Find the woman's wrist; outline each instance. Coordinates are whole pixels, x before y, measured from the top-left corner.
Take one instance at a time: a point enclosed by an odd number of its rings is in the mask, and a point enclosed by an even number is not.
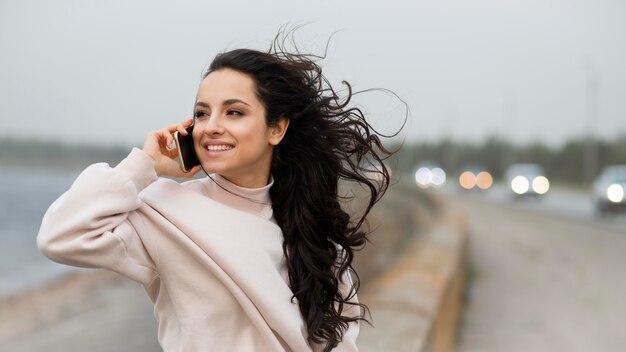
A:
[[[118,164],[115,168],[126,174],[136,186],[139,192],[158,179],[158,174],[153,161],[151,157],[144,151],[138,148],[133,148],[129,155]]]
[[[152,163],[152,165],[156,172],[158,176],[162,176],[159,174],[159,170],[157,168],[157,162],[156,158],[144,149],[141,149],[142,151],[145,155]]]

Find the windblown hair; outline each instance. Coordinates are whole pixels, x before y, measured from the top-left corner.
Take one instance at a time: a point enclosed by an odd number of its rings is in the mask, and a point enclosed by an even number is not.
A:
[[[382,161],[393,153],[383,146],[379,137],[385,137],[373,129],[359,108],[349,107],[353,93],[350,85],[346,81],[347,96],[341,99],[322,73],[321,67],[316,63],[326,57],[284,50],[289,36],[282,32],[277,36],[267,52],[245,49],[238,49],[218,54],[202,77],[222,69],[231,69],[248,75],[255,83],[256,93],[266,109],[266,122],[270,127],[284,117],[290,120],[286,134],[274,151],[271,168],[274,181],[270,194],[275,218],[284,235],[283,249],[288,269],[290,286],[297,301],[311,341],[325,346],[324,351],[330,351],[340,342],[350,322],[365,320],[366,305],[352,302],[359,286],[358,274],[353,284],[342,281],[351,291],[346,295],[339,292],[340,283],[352,268],[354,251],[364,247],[368,233],[360,229],[368,213],[385,192],[389,183],[389,174]],[[363,184],[369,192],[368,203],[363,213],[354,220],[340,207],[339,179]],[[354,317],[342,315],[348,305],[358,305],[361,313]]]

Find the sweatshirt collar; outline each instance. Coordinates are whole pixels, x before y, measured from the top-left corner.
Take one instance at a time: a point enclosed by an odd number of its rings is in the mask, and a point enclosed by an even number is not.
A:
[[[267,220],[272,220],[273,215],[269,191],[274,182],[271,176],[270,181],[266,186],[259,188],[247,188],[236,185],[218,174],[212,173],[207,180],[207,189],[209,197],[223,204],[261,217]]]

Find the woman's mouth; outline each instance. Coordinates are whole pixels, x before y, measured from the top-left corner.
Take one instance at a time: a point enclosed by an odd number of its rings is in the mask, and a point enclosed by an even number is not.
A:
[[[217,152],[221,151],[225,151],[229,150],[233,148],[233,146],[223,144],[225,145],[207,145],[206,148],[208,151]]]

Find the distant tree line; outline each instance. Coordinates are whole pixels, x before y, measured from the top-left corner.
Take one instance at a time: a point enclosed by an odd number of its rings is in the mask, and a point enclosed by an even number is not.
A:
[[[584,175],[597,175],[605,166],[615,164],[626,164],[626,135],[609,141],[603,140],[590,140],[582,138],[571,139],[559,147],[549,147],[539,143],[535,143],[524,146],[516,146],[505,140],[494,137],[488,138],[484,143],[463,143],[450,140],[443,140],[433,143],[417,143],[413,144],[405,143],[400,150],[389,162],[392,169],[403,172],[413,172],[418,164],[428,161],[434,162],[441,166],[448,174],[456,174],[464,165],[479,165],[487,169],[497,178],[501,178],[506,168],[511,164],[524,162],[537,163],[544,167],[549,178],[559,181],[586,186],[589,182]],[[591,156],[597,156],[590,162],[584,156],[591,150]],[[587,172],[586,167],[592,168],[591,173]]]
[[[593,164],[593,175],[598,174],[605,166],[615,164],[626,164],[626,135],[612,140],[597,140],[589,141],[582,138],[569,140],[560,147],[551,147],[538,143],[522,146],[516,146],[500,138],[492,137],[481,143],[456,142],[448,139],[433,143],[405,143],[397,154],[387,161],[393,171],[412,173],[420,162],[431,161],[437,163],[449,174],[453,175],[466,165],[479,165],[490,171],[495,178],[500,178],[507,166],[514,163],[527,162],[538,163],[546,169],[547,176],[554,180],[582,185],[586,184],[585,175],[585,153],[589,150],[590,142],[597,159]],[[14,166],[37,168],[52,168],[81,169],[93,163],[104,162],[115,165],[129,153],[131,146],[107,146],[70,144],[53,141],[0,138],[0,168]]]

